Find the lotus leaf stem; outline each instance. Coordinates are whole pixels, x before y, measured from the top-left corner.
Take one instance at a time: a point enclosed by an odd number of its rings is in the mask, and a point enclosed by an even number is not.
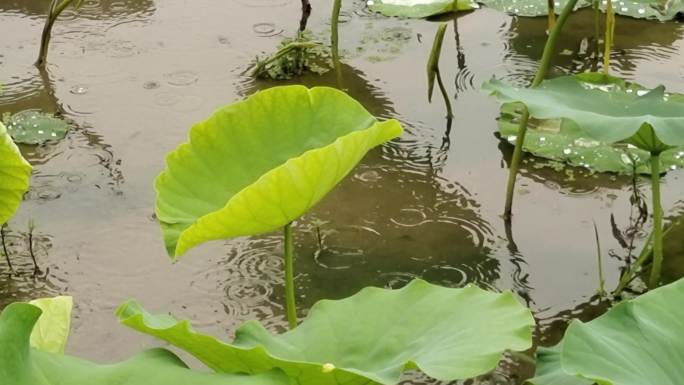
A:
[[[5,256],[6,261],[10,271],[10,274],[15,272],[14,271],[14,270],[10,260],[9,253],[6,244],[5,232],[6,224],[2,224],[0,227],[0,239],[2,246],[3,252]]]
[[[554,26],[556,21],[555,10],[555,0],[547,0],[548,12],[548,31],[552,30]]]
[[[338,33],[339,18],[341,7],[341,0],[334,0],[333,5],[331,20],[331,48],[333,60],[339,61],[339,31]]]
[[[607,75],[609,74],[610,67],[611,51],[613,44],[614,39],[615,17],[614,9],[612,4],[612,0],[608,0],[606,10],[606,25],[604,47],[603,73]]]
[[[294,248],[291,223],[284,226],[284,251],[285,273],[285,282],[286,308],[287,318],[290,329],[295,329],[298,323],[297,318],[294,281]]]
[[[66,7],[70,5],[75,0],[64,0],[60,2],[60,0],[52,0],[50,4],[49,10],[41,37],[41,41],[39,55],[35,65],[38,67],[44,67],[46,62],[51,36],[51,31],[56,20]]]
[[[660,153],[651,153],[651,174],[653,217],[653,262],[649,282],[649,289],[656,288],[660,280],[663,258],[663,235],[662,230],[663,213],[660,196]]]
[[[450,101],[449,96],[442,79],[440,72],[439,67],[435,67],[435,73],[438,86],[444,99],[447,111],[446,119],[450,120],[454,118],[452,106]]]
[[[312,7],[309,0],[303,0],[301,1],[302,7],[302,12],[299,24],[299,34],[303,33],[306,29],[307,23],[312,11]]]
[[[504,217],[506,222],[511,221],[513,198],[516,180],[522,158],[522,153],[524,141],[526,134],[529,117],[529,111],[525,107],[520,122],[514,151],[509,170]],[[550,33],[544,48],[540,66],[530,87],[536,87],[543,81],[550,67],[551,59],[555,51],[557,41],[561,33],[562,29],[573,10],[578,0],[568,0]]]

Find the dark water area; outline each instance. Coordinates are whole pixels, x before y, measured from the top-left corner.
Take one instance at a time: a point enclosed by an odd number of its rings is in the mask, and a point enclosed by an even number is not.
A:
[[[281,84],[337,85],[336,74],[312,75],[284,83],[252,80],[247,71],[256,56],[272,51],[283,38],[296,34],[300,4],[294,0],[181,1],[87,0],[79,11],[67,10],[56,24],[46,73],[34,67],[48,0],[0,0],[0,113],[35,108],[62,113],[73,127],[64,141],[40,147],[22,146],[23,155],[35,166],[30,191],[6,232],[14,266],[24,274],[11,277],[5,264],[0,262],[0,304],[58,294],[75,296],[75,318],[67,351],[102,362],[119,359],[157,343],[118,325],[112,313],[123,300],[134,297],[151,310],[194,320],[197,329],[228,338],[239,323],[254,317],[275,331],[285,327],[280,234],[215,242],[194,249],[176,264],[167,257],[154,213],[153,179],[162,170],[164,155],[185,140],[188,128],[217,109],[261,89]],[[593,175],[580,168],[553,169],[546,161],[526,156],[518,184],[512,230],[507,232],[501,217],[511,146],[495,136],[499,104],[479,90],[481,83],[493,76],[525,86],[534,76],[546,37],[546,18],[518,18],[487,9],[427,21],[386,18],[370,13],[361,1],[344,2],[340,29],[344,88],[376,116],[401,120],[407,132],[400,138],[370,153],[343,183],[295,225],[297,284],[302,313],[320,298],[343,298],[369,285],[399,288],[415,276],[454,288],[470,283],[492,290],[511,290],[534,311],[539,324],[538,341],[546,345],[557,342],[570,318],[592,319],[607,308],[594,297],[599,283],[594,225],[598,227],[607,288],[614,288],[629,255],[637,255],[651,228],[650,218],[642,229],[631,229],[633,184],[630,178],[607,174]],[[617,17],[612,72],[650,87],[665,83],[670,91],[684,92],[684,25],[677,22],[661,23]],[[589,10],[571,15],[551,71],[553,75],[592,69],[593,19]],[[445,40],[440,67],[453,103],[455,119],[449,128],[441,98],[428,103],[425,67],[438,21],[452,22],[448,35],[459,39]],[[684,174],[676,169],[663,177],[662,200],[669,221],[684,218]],[[684,276],[684,225],[678,225],[666,238],[665,279],[674,280]],[[519,384],[534,369],[511,358],[479,384]],[[331,2],[314,0],[309,29],[321,42],[328,39]],[[44,274],[34,278],[27,244],[29,219],[34,222],[34,251]],[[638,179],[637,190],[650,202],[649,180]],[[406,383],[432,383],[411,376]],[[625,236],[634,236],[633,245],[625,244]]]

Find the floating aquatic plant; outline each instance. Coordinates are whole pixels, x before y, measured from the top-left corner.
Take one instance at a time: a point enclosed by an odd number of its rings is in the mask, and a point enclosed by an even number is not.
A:
[[[68,125],[65,121],[54,116],[54,115],[45,113],[35,109],[31,109],[22,111],[10,116],[4,120],[9,134],[16,143],[36,145],[48,142],[61,140],[65,137],[68,131]]]
[[[649,384],[678,385],[684,377],[684,338],[681,333],[684,328],[684,309],[681,305],[684,300],[684,279],[659,288],[634,299],[617,304],[604,315],[588,323],[575,320],[569,326],[561,343],[553,348],[541,348],[537,355],[537,376],[528,382],[533,385],[590,385],[594,383],[609,385],[638,385]]]
[[[318,42],[311,39],[306,33],[302,33],[295,38],[284,39],[280,44],[277,51],[273,54],[263,59],[257,58],[256,64],[252,72],[253,76],[260,78],[276,80],[285,80],[300,76],[307,71],[319,74],[327,72],[330,67],[329,61],[330,55],[328,48]]]
[[[53,351],[62,346],[63,331],[68,329],[68,321],[63,315],[70,310],[70,301],[61,300],[47,304],[51,300],[42,300],[35,303],[41,307],[26,303],[13,303],[6,307],[0,315],[0,374],[3,384],[22,385],[121,385],[144,385],[157,384],[180,385],[291,385],[289,379],[279,372],[267,372],[253,376],[234,374],[220,374],[197,372],[191,370],[173,353],[164,349],[150,349],[125,361],[113,364],[102,365]],[[59,346],[53,344],[59,341]]]
[[[278,335],[272,335],[257,321],[249,321],[237,329],[234,343],[226,343],[193,330],[187,321],[178,321],[168,315],[151,315],[134,302],[125,303],[117,311],[120,321],[125,325],[147,334],[157,337],[188,352],[216,371],[235,373],[258,373],[276,368],[283,371],[299,385],[376,384],[389,385],[399,383],[403,370],[418,369],[431,377],[446,381],[469,378],[483,374],[495,368],[505,350],[522,351],[531,347],[531,332],[534,322],[530,311],[520,304],[510,292],[493,293],[471,286],[459,289],[445,288],[416,279],[400,290],[366,288],[346,299],[333,301],[325,300],[315,304],[304,321],[294,330]]]
[[[440,14],[460,11],[471,10],[477,7],[476,3],[470,0],[368,0],[367,4],[370,10],[381,13],[386,16],[395,16],[411,18],[423,18]]]
[[[245,100],[220,109],[207,120],[190,128],[190,140],[166,156],[166,169],[156,180],[157,199],[156,212],[162,227],[168,252],[175,260],[191,248],[207,241],[267,233],[280,228],[284,229],[287,310],[288,320],[293,328],[296,324],[293,272],[293,245],[291,223],[309,210],[339,183],[356,165],[370,149],[400,135],[402,128],[396,120],[380,122],[371,115],[356,101],[341,91],[324,87],[285,86],[259,92]]]
[[[625,142],[602,142],[591,138],[571,119],[544,119],[530,118],[523,150],[537,156],[589,169],[596,172],[612,172],[628,175],[651,173],[650,160],[650,152]],[[574,75],[578,81],[589,87],[596,87],[610,93],[631,93],[636,95],[647,93],[648,89],[640,85],[616,77],[593,73]],[[515,145],[517,137],[518,124],[524,108],[523,104],[509,103],[502,106],[499,122],[499,132],[502,138]],[[684,147],[677,147],[661,152],[659,170],[672,170],[684,168]],[[684,100],[684,95],[670,94],[670,98]]]
[[[543,119],[560,118],[574,121],[584,132],[584,136],[593,140],[606,143],[627,143],[651,154],[649,160],[651,178],[654,234],[653,239],[653,262],[649,284],[652,289],[659,284],[663,256],[662,245],[662,221],[663,213],[660,201],[660,174],[666,170],[661,169],[661,156],[665,151],[684,145],[684,97],[666,94],[663,86],[650,90],[621,89],[613,91],[584,82],[579,77],[565,76],[543,82],[539,87],[522,89],[507,85],[495,79],[485,83],[483,87],[505,103],[516,102],[524,103],[531,116]]]

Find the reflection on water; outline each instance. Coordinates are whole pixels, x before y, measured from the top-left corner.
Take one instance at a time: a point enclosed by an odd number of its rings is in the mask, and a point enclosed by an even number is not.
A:
[[[0,41],[0,112],[37,108],[62,114],[73,126],[65,140],[44,146],[20,148],[35,166],[32,186],[16,217],[10,222],[9,238],[13,264],[23,274],[10,276],[0,260],[0,306],[14,300],[65,293],[76,296],[76,311],[69,351],[103,361],[123,358],[150,342],[118,326],[111,313],[118,303],[135,296],[151,310],[193,319],[202,331],[227,336],[244,320],[256,317],[273,330],[284,328],[281,234],[210,243],[189,252],[183,260],[173,265],[166,256],[153,212],[154,194],[151,182],[163,167],[163,156],[186,138],[188,128],[221,106],[278,83],[254,81],[243,73],[256,55],[273,50],[283,36],[294,36],[300,15],[300,1],[270,0],[223,2],[208,0],[120,1],[85,1],[83,11],[67,13],[56,25],[48,72],[42,74],[33,67],[44,16],[40,3],[32,0],[0,1],[0,35],[13,37]],[[397,287],[417,276],[452,287],[472,283],[496,290],[511,289],[536,311],[540,324],[538,341],[546,345],[557,341],[570,317],[592,318],[605,308],[592,298],[597,286],[594,220],[599,228],[608,285],[613,285],[630,252],[638,252],[650,227],[650,218],[633,231],[630,178],[588,174],[583,170],[556,166],[528,157],[522,168],[513,227],[508,235],[500,216],[511,146],[495,138],[498,104],[478,91],[479,84],[493,75],[526,85],[535,71],[545,37],[545,19],[514,18],[488,9],[437,20],[401,20],[368,13],[364,1],[343,2],[344,23],[340,24],[341,84],[334,71],[293,81],[309,85],[340,85],[376,116],[399,119],[407,130],[402,138],[375,150],[321,204],[295,224],[297,285],[302,312],[320,298],[341,298],[367,285]],[[682,24],[647,22],[618,18],[614,71],[650,86],[663,82],[673,89],[681,89],[684,36]],[[590,67],[593,25],[591,11],[573,14],[554,63],[556,74]],[[453,100],[455,118],[450,127],[445,122],[443,104],[426,102],[425,64],[439,20],[454,23],[447,31],[441,61],[442,74]],[[663,203],[672,217],[682,216],[682,173],[668,173],[663,184]],[[532,369],[510,358],[480,383],[519,384]],[[329,40],[328,1],[314,0],[309,29],[322,43]],[[669,280],[684,275],[677,257],[684,254],[674,236],[667,241],[666,276]],[[36,222],[36,258],[47,275],[32,277],[32,259],[27,255],[25,227],[30,218]],[[650,196],[646,180],[636,183],[648,203]],[[436,382],[412,375],[405,383],[423,384]]]

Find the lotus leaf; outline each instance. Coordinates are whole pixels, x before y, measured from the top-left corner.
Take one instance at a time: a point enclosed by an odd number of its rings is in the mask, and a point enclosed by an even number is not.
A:
[[[627,141],[647,151],[660,152],[671,147],[684,145],[684,99],[679,95],[666,94],[662,86],[648,91],[629,86],[621,87],[618,82],[602,74],[590,73],[579,76],[565,76],[543,82],[537,88],[518,88],[503,83],[495,79],[485,82],[483,89],[495,95],[503,103],[522,102],[528,107],[531,116],[542,119],[563,118],[574,121],[585,133],[584,137],[600,142],[611,143]]]
[[[684,309],[681,305],[684,300],[684,279],[651,291],[635,299],[623,302],[617,305],[604,315],[588,323],[583,323],[577,320],[573,321],[566,332],[560,347],[560,365],[565,373],[570,376],[579,376],[604,385],[641,385],[645,384],[678,385],[684,377],[684,338],[681,333],[684,328]],[[551,385],[533,378],[531,382],[535,385]],[[559,366],[557,360],[541,364]],[[551,370],[542,366],[540,370]]]
[[[343,179],[370,149],[400,135],[402,128],[396,120],[379,122],[356,101],[341,91],[325,87],[284,86],[258,92],[245,100],[220,109],[207,120],[191,128],[189,142],[182,145],[168,155],[166,161],[167,168],[156,180],[157,199],[156,212],[161,223],[168,252],[177,258],[190,248],[206,241],[271,232],[295,220],[317,203]]]
[[[680,0],[672,0],[668,1],[658,0],[639,0],[613,1],[613,11],[618,14],[635,18],[652,19],[662,21],[672,20],[684,12],[684,1]],[[479,2],[486,6],[500,11],[519,16],[528,17],[544,16],[548,14],[548,2],[545,0],[479,0]],[[579,0],[574,10],[586,7],[591,6],[592,2],[588,0]],[[555,1],[555,8],[557,13],[564,6],[566,0]],[[601,0],[600,7],[604,12],[607,4],[606,0]]]
[[[564,162],[574,166],[585,167],[597,172],[613,172],[622,174],[631,175],[635,172],[639,174],[650,174],[651,170],[649,162],[650,153],[627,143],[606,143],[587,138],[585,133],[573,121],[565,119],[551,119],[543,120],[533,118],[528,121],[527,132],[525,137],[524,150],[537,156],[548,159]],[[514,145],[517,137],[519,126],[518,121],[522,105],[513,103],[503,105],[501,110],[502,114],[499,120],[499,132],[502,138]],[[671,170],[684,168],[684,146],[666,150],[660,155],[661,170]]]
[[[452,12],[476,9],[478,4],[469,0],[369,0],[367,3],[370,10],[384,14],[386,16],[394,16],[410,18],[423,18],[435,15]]]
[[[547,0],[480,0],[478,1],[487,7],[499,10],[500,11],[520,16],[529,17],[543,16],[548,14],[548,4]],[[580,0],[575,7],[575,10],[581,8],[591,5],[591,1]],[[555,1],[555,9],[558,13],[565,5],[567,0]]]
[[[534,378],[527,381],[527,384],[536,385],[593,385],[595,382],[576,376],[571,376],[564,372],[561,365],[560,356],[560,344],[550,348],[539,347],[536,354],[536,359],[537,369]]]
[[[2,180],[2,184],[0,184],[0,225],[6,223],[11,217],[17,209],[23,197],[23,194],[28,190],[30,177],[32,169],[30,165],[21,155],[21,153],[8,134],[4,125],[0,121],[0,180]]]
[[[680,0],[635,0],[619,1],[613,0],[613,9],[616,14],[637,18],[652,19],[662,21],[666,21],[675,19],[680,15],[684,14],[684,1]],[[601,0],[601,8],[605,10],[606,6],[606,0]]]
[[[70,330],[71,314],[73,303],[72,297],[68,296],[57,296],[59,297],[37,299],[29,302],[31,304],[41,309],[42,314],[36,323],[30,337],[30,345],[37,349],[53,353],[63,353],[66,345]]]
[[[25,110],[11,116],[6,122],[8,132],[16,143],[29,144],[41,144],[52,141],[57,141],[62,139],[66,136],[68,129],[68,123],[49,114],[44,113],[38,110],[30,109],[32,110]]]
[[[294,330],[274,337],[255,321],[246,322],[236,332],[236,340],[231,345],[192,330],[187,321],[178,321],[167,315],[150,315],[133,301],[123,305],[116,311],[122,323],[137,330],[160,338],[192,354],[210,367],[218,371],[255,373],[279,367],[300,384],[396,384],[403,370],[416,368],[437,379],[450,380],[474,377],[495,368],[504,350],[525,350],[531,346],[531,327],[535,324],[530,312],[518,302],[510,292],[492,293],[471,286],[460,289],[444,288],[415,279],[401,290],[367,288],[346,299],[320,301],[312,307],[307,318]]]
[[[247,376],[232,374],[212,374],[191,371],[176,355],[166,349],[154,349],[146,351],[120,363],[101,365],[70,356],[42,351],[29,347],[29,341],[34,325],[41,315],[41,308],[25,303],[15,303],[6,307],[0,315],[0,375],[2,384],[23,385],[152,385],[160,384],[169,385],[280,385],[291,384],[282,373],[273,372],[252,376]]]

